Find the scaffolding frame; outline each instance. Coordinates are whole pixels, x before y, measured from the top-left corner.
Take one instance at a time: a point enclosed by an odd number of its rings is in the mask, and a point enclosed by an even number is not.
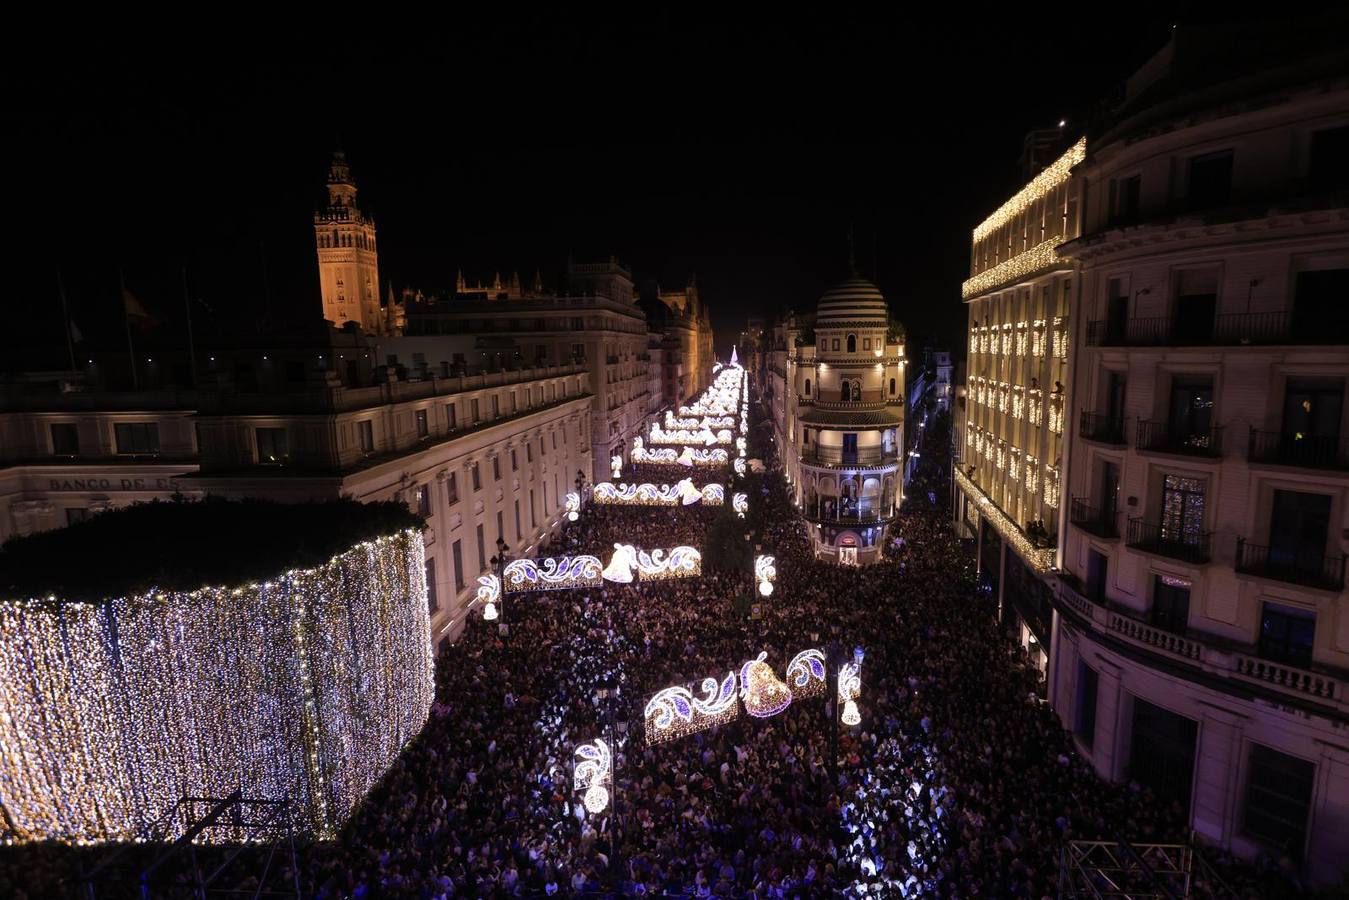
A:
[[[1072,840],[1062,848],[1060,861],[1059,900],[1087,898],[1094,900],[1187,900],[1191,897],[1192,874],[1195,852],[1189,844],[1131,844],[1125,841],[1098,841]]]
[[[177,834],[137,875],[134,893],[143,900],[205,900],[209,898],[292,898],[298,900],[302,897],[290,800],[247,797],[238,789],[224,797],[183,797],[158,820],[146,829],[146,841],[165,841],[170,833]],[[215,885],[249,849],[263,849],[265,859],[254,888],[242,888]],[[133,845],[124,845],[105,858],[82,878],[85,900],[98,900],[96,884],[118,878],[113,866]],[[224,855],[207,871],[198,857],[197,846],[202,843],[217,845]],[[186,858],[189,881],[177,880],[164,870],[171,864]],[[273,870],[279,854],[289,855],[290,879],[274,875]],[[124,890],[115,892],[121,897],[128,893]]]

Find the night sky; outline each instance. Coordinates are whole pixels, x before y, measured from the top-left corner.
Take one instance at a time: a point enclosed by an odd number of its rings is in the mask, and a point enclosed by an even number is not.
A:
[[[1130,5],[1134,15],[1103,32],[1095,23],[1058,21],[1049,7],[1033,19],[983,20],[963,6],[949,22],[839,15],[767,20],[683,17],[587,20],[559,14],[492,21],[460,19],[440,32],[329,41],[319,36],[261,47],[172,45],[78,49],[60,63],[29,66],[12,82],[14,142],[26,159],[13,183],[34,251],[19,261],[26,285],[14,299],[23,326],[6,330],[7,349],[52,347],[64,359],[55,271],[63,273],[74,321],[90,343],[122,340],[117,269],[151,312],[171,323],[182,318],[181,268],[186,264],[200,331],[215,323],[261,330],[317,314],[319,303],[312,225],[332,150],[339,136],[359,185],[361,204],[378,222],[382,280],[442,292],[462,268],[470,280],[516,269],[527,282],[537,268],[553,284],[571,252],[579,261],[616,254],[644,280],[678,287],[694,270],[718,332],[720,353],[749,314],[812,309],[820,291],[846,273],[848,228],[854,228],[858,270],[877,281],[914,339],[959,345],[970,229],[1019,187],[1021,142],[1027,130],[1075,120],[1163,44],[1172,21],[1201,18],[1192,7]]]

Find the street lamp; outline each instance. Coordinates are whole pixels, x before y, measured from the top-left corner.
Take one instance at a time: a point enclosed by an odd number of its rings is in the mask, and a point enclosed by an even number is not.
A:
[[[578,468],[576,475],[575,484],[578,499],[584,506],[584,488],[586,479],[582,470]]]
[[[620,703],[621,689],[615,676],[609,675],[595,687],[595,701],[600,718],[601,731],[605,736],[611,749],[610,768],[610,801],[612,805],[613,837],[611,849],[612,869],[618,882],[622,882],[623,865],[621,860],[622,818],[620,811],[620,793],[617,772],[619,768],[619,740],[626,738],[627,722],[619,719],[618,708]]]
[[[506,566],[509,562],[509,547],[500,533],[496,541],[497,555],[493,556],[490,561],[496,572],[501,589],[501,608],[499,616],[499,631],[503,634],[509,633],[505,615],[507,594],[508,592],[504,572]]]

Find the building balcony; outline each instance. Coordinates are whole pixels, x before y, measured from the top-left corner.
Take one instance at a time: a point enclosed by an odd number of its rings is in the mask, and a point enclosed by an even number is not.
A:
[[[1235,568],[1237,572],[1323,590],[1341,591],[1344,587],[1345,556],[1329,556],[1313,551],[1293,551],[1248,543],[1244,538],[1237,538]]]
[[[1180,322],[1168,317],[1134,318],[1122,323],[1099,319],[1088,323],[1086,344],[1095,347],[1169,347],[1204,346],[1335,345],[1349,343],[1349,334],[1341,327],[1287,309],[1287,311],[1226,314],[1215,316],[1212,322]]]
[[[1335,437],[1304,435],[1272,431],[1261,431],[1251,428],[1249,435],[1247,460],[1251,463],[1281,465],[1312,469],[1349,471],[1349,443]]]
[[[813,446],[802,450],[800,457],[801,462],[810,465],[817,465],[834,467],[847,466],[858,466],[879,467],[897,464],[899,455],[896,451],[885,451],[880,448],[866,448],[853,451],[846,451],[841,448]]]
[[[814,523],[862,527],[887,523],[895,516],[894,511],[871,509],[849,509],[840,511],[836,507],[832,509],[826,505],[817,503],[804,505],[802,514],[806,519]]]
[[[1113,510],[1106,510],[1089,505],[1086,498],[1074,498],[1071,503],[1069,519],[1071,524],[1088,533],[1103,539],[1114,539],[1120,536],[1118,523],[1119,513]]]
[[[1092,633],[1096,639],[1114,643],[1124,651],[1155,659],[1170,671],[1181,672],[1189,670],[1194,678],[1214,678],[1230,681],[1236,694],[1247,695],[1254,689],[1266,692],[1271,698],[1294,702],[1302,701],[1349,716],[1349,681],[1340,675],[1312,669],[1304,669],[1260,658],[1251,648],[1245,648],[1196,632],[1178,634],[1142,621],[1133,610],[1120,609],[1109,601],[1096,602],[1087,598],[1073,575],[1065,573],[1059,577],[1055,597],[1058,608],[1076,627]]]
[[[1158,524],[1149,523],[1140,518],[1129,518],[1126,545],[1133,549],[1194,564],[1207,564],[1211,558],[1212,531],[1193,534],[1178,533],[1165,530]]]
[[[1217,458],[1221,456],[1222,427],[1218,426],[1206,430],[1192,429],[1184,430],[1172,428],[1169,422],[1152,420],[1140,420],[1137,426],[1136,449],[1182,455]]]
[[[1082,439],[1118,446],[1127,446],[1127,441],[1124,416],[1109,416],[1085,411],[1081,413],[1079,424],[1079,434]]]

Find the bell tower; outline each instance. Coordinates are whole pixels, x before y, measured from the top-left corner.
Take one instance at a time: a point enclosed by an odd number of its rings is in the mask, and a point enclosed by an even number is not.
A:
[[[378,334],[385,331],[378,290],[378,268],[375,223],[357,207],[357,190],[343,151],[339,148],[334,153],[327,180],[328,204],[316,211],[314,220],[323,312],[323,317],[339,327],[353,320],[367,333]]]

